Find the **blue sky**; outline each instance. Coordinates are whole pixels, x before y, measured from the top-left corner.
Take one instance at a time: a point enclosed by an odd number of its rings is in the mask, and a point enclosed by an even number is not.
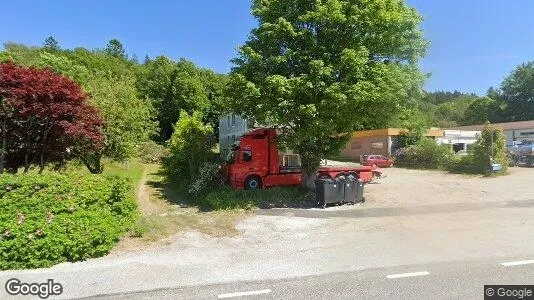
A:
[[[16,1],[5,1],[1,6],[3,24],[0,28],[0,42],[13,41],[31,45],[40,45],[47,36],[54,35],[64,49],[82,46],[89,48],[103,48],[109,39],[114,38],[121,40],[130,54],[135,53],[141,59],[147,54],[152,57],[161,53],[173,58],[185,57],[204,67],[211,68],[219,72],[228,72],[231,66],[229,60],[236,55],[235,48],[242,43],[255,23],[249,12],[249,0],[207,0],[185,1],[177,0],[137,1],[115,0],[100,1],[58,0],[54,1],[20,0]],[[408,0],[409,5],[418,9],[425,19],[423,26],[426,37],[431,43],[427,57],[421,61],[422,70],[432,74],[426,85],[427,90],[457,90],[482,94],[491,86],[498,86],[502,80],[517,64],[534,59],[534,20],[532,16],[534,1],[517,0]]]

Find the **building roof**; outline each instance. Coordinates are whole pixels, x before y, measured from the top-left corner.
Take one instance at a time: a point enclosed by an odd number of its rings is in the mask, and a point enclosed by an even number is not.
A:
[[[495,127],[500,128],[503,130],[509,130],[530,129],[534,129],[534,120],[529,120],[531,121],[522,121],[514,122],[500,123],[490,124]],[[448,128],[446,129],[459,130],[467,130],[480,131],[484,129],[482,128],[486,125],[483,124],[479,125],[473,125]]]
[[[403,130],[398,128],[388,128],[384,129],[368,130],[354,132],[353,137],[367,137],[388,136],[399,136],[402,134]],[[442,137],[444,134],[443,130],[435,128],[430,128],[425,134],[425,136],[430,137]]]

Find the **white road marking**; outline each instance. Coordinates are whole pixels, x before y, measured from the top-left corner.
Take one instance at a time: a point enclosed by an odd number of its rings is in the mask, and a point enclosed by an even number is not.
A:
[[[218,295],[218,299],[222,299],[229,298],[254,295],[266,294],[271,293],[271,290],[269,289],[265,289],[263,290],[259,290],[243,292],[237,292],[233,293],[223,294]]]
[[[501,265],[506,266],[515,266],[519,265],[534,264],[534,260],[526,260],[522,261],[518,261],[508,262],[501,263]]]
[[[400,278],[409,277],[420,276],[429,275],[430,273],[426,271],[423,271],[419,272],[405,273],[399,274],[387,275],[387,278],[390,279]]]

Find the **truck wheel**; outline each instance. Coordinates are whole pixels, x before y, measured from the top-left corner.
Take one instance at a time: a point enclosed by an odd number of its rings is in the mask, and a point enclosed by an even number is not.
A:
[[[254,190],[261,189],[261,180],[259,177],[255,176],[252,176],[248,178],[247,179],[245,182],[245,189],[250,190]]]

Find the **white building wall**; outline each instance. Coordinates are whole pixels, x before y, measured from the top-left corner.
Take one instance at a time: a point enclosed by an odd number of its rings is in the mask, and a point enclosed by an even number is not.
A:
[[[231,146],[243,135],[249,130],[247,119],[235,114],[231,113],[224,116],[219,119],[219,143],[220,153],[222,157],[226,157],[227,154]]]
[[[452,130],[451,130],[444,130],[444,136],[436,138],[439,144],[461,144],[470,145],[475,143],[478,137],[481,132],[479,131]]]
[[[506,138],[506,145],[512,145],[514,140],[514,130],[504,130],[503,132]]]
[[[507,145],[512,145],[514,141],[519,142],[523,141],[524,140],[530,141],[534,141],[534,128],[532,129],[527,129],[509,130],[505,130],[504,133],[506,137]]]

